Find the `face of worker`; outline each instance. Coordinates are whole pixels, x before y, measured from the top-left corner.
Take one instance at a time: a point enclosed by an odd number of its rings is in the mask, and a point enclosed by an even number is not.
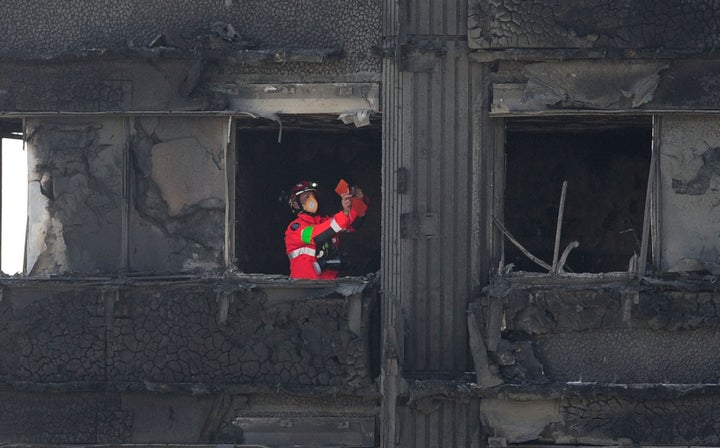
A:
[[[316,213],[318,209],[318,202],[313,192],[305,192],[300,195],[299,199],[304,211],[308,213]]]

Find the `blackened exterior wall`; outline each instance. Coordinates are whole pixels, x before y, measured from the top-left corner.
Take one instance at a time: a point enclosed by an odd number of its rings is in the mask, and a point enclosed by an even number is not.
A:
[[[34,2],[10,2],[5,5],[0,27],[5,31],[0,39],[3,58],[43,59],[104,51],[111,54],[121,54],[131,49],[147,47],[159,35],[172,36],[166,40],[187,49],[200,44],[203,38],[196,37],[211,34],[211,26],[216,23],[230,24],[238,34],[236,49],[307,49],[340,48],[345,56],[337,62],[311,67],[295,64],[276,65],[268,70],[250,64],[238,72],[260,74],[264,82],[271,76],[283,75],[310,81],[309,75],[337,81],[340,75],[380,74],[380,61],[371,49],[379,44],[381,2],[377,0],[365,1],[265,1],[210,0],[175,2],[162,0],[146,2],[132,0],[127,2],[102,1],[98,2],[73,1],[60,3]]]
[[[713,114],[718,111],[715,2],[579,2],[571,8],[556,1],[381,1],[219,2],[70,2],[58,8],[37,2],[18,4],[2,16],[8,32],[1,37],[0,112],[25,121],[36,198],[29,260],[37,276],[62,276],[58,281],[6,282],[0,330],[2,370],[0,436],[10,443],[247,443],[364,446],[374,445],[422,447],[521,444],[717,444],[717,367],[717,297],[712,264],[701,265],[710,279],[684,272],[679,282],[655,283],[623,277],[612,286],[584,277],[524,278],[508,286],[502,277],[481,293],[497,267],[502,238],[493,226],[493,216],[503,217],[504,133],[500,117],[534,114]],[[262,103],[260,110],[279,122],[285,106],[295,114],[345,112],[346,104],[374,110],[381,91],[383,130],[381,316],[368,310],[379,292],[363,283],[302,283],[279,277],[237,276],[228,249],[234,229],[232,165],[233,117],[250,112],[243,105]],[[655,254],[662,239],[660,208],[693,224],[716,222],[711,207],[716,184],[713,118],[694,116],[687,121],[663,117],[654,120],[654,145],[684,163],[671,163],[676,182],[657,173],[650,189],[669,184],[675,201],[653,202],[651,237]],[[716,253],[683,243],[672,246],[675,259]],[[687,148],[676,142],[696,127],[712,137],[704,148],[697,139]],[[146,283],[127,281],[126,270],[150,276]],[[70,282],[71,274],[108,276],[91,280]],[[382,319],[382,344],[371,329]],[[370,347],[382,347],[382,356],[374,357]]]
[[[720,300],[717,289],[709,283],[690,286],[659,282],[653,285],[630,282],[600,282],[582,281],[571,287],[560,281],[544,281],[537,275],[535,281],[519,277],[496,282],[482,300],[470,306],[475,316],[483,316],[477,321],[488,351],[491,370],[498,374],[504,384],[496,388],[499,395],[480,400],[482,420],[496,435],[515,443],[534,441],[561,443],[565,440],[575,440],[579,443],[598,443],[626,438],[642,444],[694,444],[711,445],[717,442],[716,432],[717,368],[719,361],[714,349],[718,320],[715,303]]]
[[[266,288],[243,280],[228,282],[158,282],[109,285],[72,282],[15,283],[4,287],[0,311],[0,361],[0,405],[7,410],[0,419],[0,439],[6,442],[91,444],[166,441],[188,443],[228,442],[251,443],[258,425],[267,415],[321,421],[324,414],[364,423],[364,430],[349,424],[339,433],[369,435],[371,444],[378,396],[373,387],[370,316],[376,306],[374,287],[360,282],[320,286],[307,284],[298,291],[287,285],[268,283]]]

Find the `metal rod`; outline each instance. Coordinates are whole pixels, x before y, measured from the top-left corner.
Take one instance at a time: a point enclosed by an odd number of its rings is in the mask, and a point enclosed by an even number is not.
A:
[[[524,254],[532,261],[547,270],[551,272],[552,267],[532,254],[519,243],[514,237],[503,225],[494,215],[493,218],[493,222],[510,241]]]
[[[556,226],[556,230],[554,248],[552,269],[552,273],[555,274],[558,272],[558,262],[560,241],[562,229],[562,225],[564,210],[566,195],[567,185],[567,181],[563,181],[560,202],[558,212],[558,216]]]
[[[572,250],[575,248],[579,247],[579,242],[577,241],[572,241],[572,242],[568,244],[568,245],[563,252],[558,263],[557,268],[557,272],[564,272],[563,269],[566,262],[567,258]]]
[[[655,134],[659,125],[656,121],[653,131],[654,136],[651,149],[651,155],[648,178],[646,189],[646,197],[644,211],[641,246],[637,268],[637,275],[641,276],[645,276],[648,249],[651,217],[651,206],[653,194],[655,188],[656,166],[656,154],[659,149],[657,146],[658,141]]]

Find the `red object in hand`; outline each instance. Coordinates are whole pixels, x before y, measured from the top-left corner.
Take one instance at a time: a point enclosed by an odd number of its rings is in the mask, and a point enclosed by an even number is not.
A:
[[[341,196],[350,192],[349,189],[349,184],[343,179],[341,179],[335,188],[335,192],[339,195]]]
[[[367,206],[363,199],[352,198],[352,209],[356,212],[358,216],[364,216],[367,209]],[[335,188],[335,192],[339,195],[348,194],[350,193],[350,187],[348,183],[343,179],[341,179]]]

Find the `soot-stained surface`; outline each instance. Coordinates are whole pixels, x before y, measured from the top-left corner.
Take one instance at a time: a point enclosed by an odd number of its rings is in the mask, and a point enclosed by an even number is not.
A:
[[[629,0],[588,0],[569,2],[558,0],[537,0],[527,1],[505,0],[471,0],[469,6],[469,31],[472,45],[478,48],[507,48],[511,47],[530,48],[664,48],[713,48],[720,41],[720,37],[714,24],[720,15],[716,2],[711,0],[686,2],[666,0],[652,2]]]
[[[714,348],[720,340],[718,307],[720,296],[711,283],[700,290],[675,286],[655,288],[635,285],[631,282],[620,282],[613,285],[542,286],[538,285],[512,286],[495,296],[485,297],[483,314],[490,359],[506,382],[517,384],[532,384],[575,382],[594,382],[611,384],[716,384],[720,376],[720,357]]]
[[[237,281],[141,283],[134,286],[78,283],[27,284],[21,281],[3,288],[0,312],[0,442],[55,443],[206,442],[210,441],[243,442],[243,431],[236,425],[235,418],[299,416],[316,425],[327,413],[372,416],[376,398],[369,365],[369,321],[375,288],[356,281],[366,295],[348,298],[333,292],[332,284],[324,288],[310,285],[300,292],[282,282],[265,281],[267,289]],[[349,302],[360,304],[353,312]]]
[[[230,24],[243,44],[236,50],[273,48],[302,49],[338,48],[346,56],[334,63],[320,64],[291,63],[260,68],[253,64],[240,64],[231,70],[235,73],[248,72],[280,73],[296,77],[336,76],[340,74],[377,73],[381,71],[381,60],[371,49],[379,44],[381,33],[381,0],[343,1],[330,0],[314,1],[212,0],[133,2],[108,1],[51,3],[43,2],[8,2],[4,5],[0,25],[5,32],[0,38],[0,55],[24,59],[52,58],[66,54],[101,54],[105,51],[116,53],[132,48],[147,47],[159,36],[164,35],[163,44],[173,47],[174,42],[193,44],[197,36],[213,34],[212,29]],[[217,38],[220,46],[227,46],[228,42]]]

